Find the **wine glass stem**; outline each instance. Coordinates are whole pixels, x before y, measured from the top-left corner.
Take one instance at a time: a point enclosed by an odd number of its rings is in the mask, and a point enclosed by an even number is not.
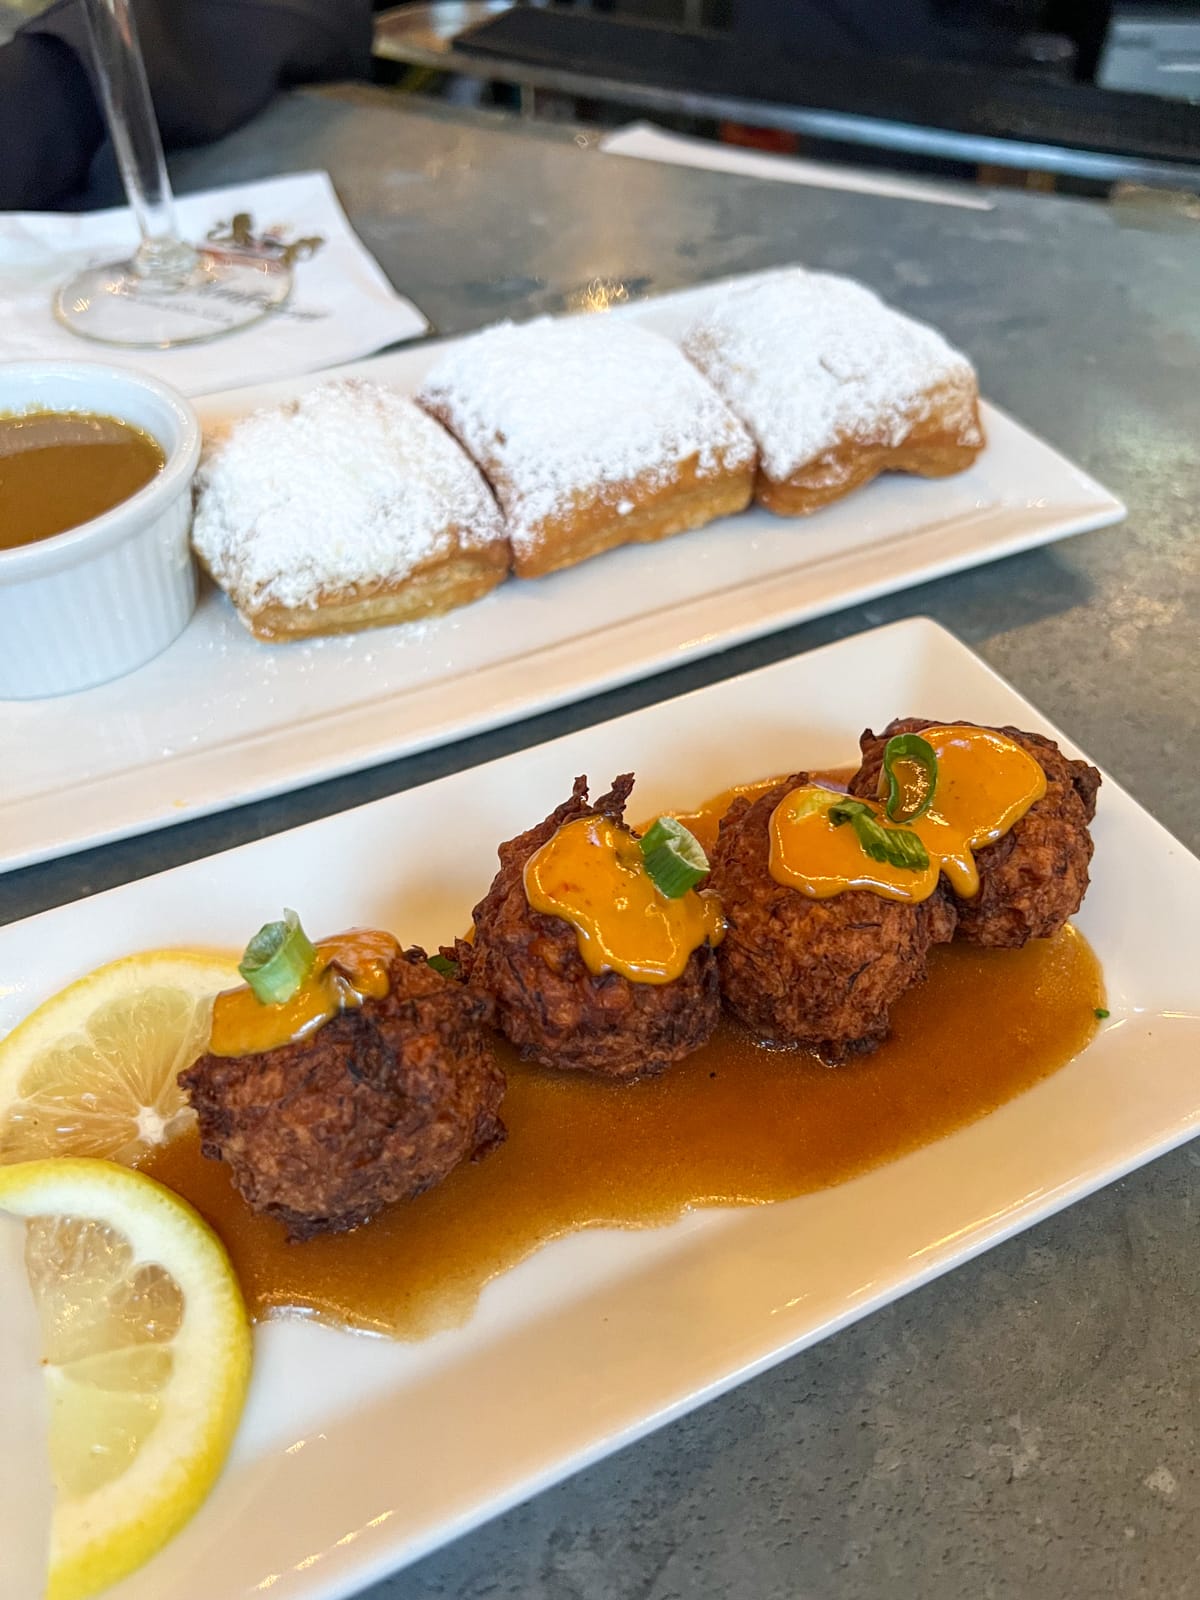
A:
[[[126,194],[141,233],[141,241],[133,261],[134,270],[146,278],[174,284],[194,269],[198,255],[178,234],[172,192],[135,23],[128,0],[87,0],[85,8],[97,70],[97,77],[114,150]]]

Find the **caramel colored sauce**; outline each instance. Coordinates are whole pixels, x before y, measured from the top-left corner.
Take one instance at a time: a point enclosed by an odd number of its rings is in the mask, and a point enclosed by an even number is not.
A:
[[[214,1003],[209,1050],[214,1055],[228,1057],[261,1053],[302,1039],[344,1009],[358,1008],[365,998],[384,998],[390,989],[389,965],[400,947],[392,934],[377,930],[357,929],[315,942],[316,960],[308,979],[287,1002],[263,1003],[248,985],[219,993]]]
[[[751,802],[785,782],[787,775],[783,774],[732,787],[708,799],[697,809],[690,811],[674,810],[668,813],[692,832],[710,857],[716,844],[721,820],[735,799],[746,798]],[[858,770],[855,765],[842,768],[825,769],[811,773],[812,778],[823,786],[844,794],[850,780]],[[648,830],[648,823],[637,827],[640,834]]]
[[[165,457],[157,442],[139,429],[114,418],[86,413],[34,411],[15,415],[0,415],[0,549],[20,547],[75,528],[114,508],[148,484],[164,467]]]
[[[527,860],[523,887],[533,910],[562,918],[575,927],[581,958],[594,976],[612,970],[634,982],[664,984],[681,976],[692,953],[706,942],[716,945],[724,935],[724,921],[716,897],[691,890],[675,899],[666,899],[647,872],[639,842],[627,831],[603,816],[589,815],[564,825]]]
[[[1089,1043],[1104,999],[1100,969],[1086,941],[1069,927],[1055,938],[1008,951],[949,945],[933,950],[929,982],[907,993],[894,1010],[894,1034],[874,1056],[831,1070],[805,1054],[766,1051],[730,1029],[659,1079],[624,1086],[526,1067],[502,1054],[510,1085],[502,1110],[509,1141],[479,1164],[460,1167],[442,1186],[349,1234],[287,1245],[280,1225],[251,1213],[233,1190],[222,1164],[201,1159],[194,1132],[159,1151],[145,1169],[191,1200],[227,1244],[254,1316],[293,1311],[410,1340],[465,1321],[485,1283],[556,1237],[595,1226],[645,1227],[668,1223],[692,1206],[762,1204],[833,1186],[970,1124],[1061,1067]]]
[[[937,856],[953,890],[963,898],[972,898],[979,890],[979,873],[971,851],[999,840],[1046,792],[1046,775],[1040,764],[1023,747],[991,729],[952,725],[926,728],[922,735],[934,750],[938,763],[937,789],[929,811],[909,825],[922,838],[931,856]]]
[[[850,890],[865,889],[895,901],[920,902],[934,893],[940,873],[945,873],[956,894],[969,899],[979,891],[979,873],[972,851],[1002,837],[1045,793],[1047,779],[1041,766],[1023,747],[990,729],[953,725],[926,728],[922,734],[937,756],[937,786],[931,807],[921,816],[903,825],[925,844],[930,863],[926,869],[913,869],[875,861],[865,854],[852,825],[833,826],[819,788],[807,785],[788,794],[772,814],[770,869],[777,881],[794,886],[813,898],[827,898]],[[888,825],[882,803],[869,802],[884,826]]]
[[[720,821],[735,799],[745,797],[752,801],[780,784],[784,779],[780,775],[731,788],[711,798],[693,812],[675,811],[669,813],[693,833],[710,858],[716,844]],[[837,787],[837,774],[830,774],[830,787]],[[852,768],[845,771],[843,778],[848,779],[856,769]],[[639,827],[638,832],[646,832],[645,827]]]

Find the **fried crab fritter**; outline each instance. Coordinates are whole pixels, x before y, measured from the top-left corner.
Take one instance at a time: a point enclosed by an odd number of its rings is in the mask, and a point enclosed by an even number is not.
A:
[[[473,941],[458,941],[454,954],[470,987],[487,993],[495,1003],[497,1026],[525,1058],[547,1067],[588,1072],[623,1081],[657,1074],[705,1043],[720,1019],[720,995],[714,952],[706,943],[692,953],[680,978],[662,984],[635,982],[612,970],[593,976],[580,954],[576,929],[568,920],[531,909],[524,886],[525,864],[562,826],[594,813],[623,826],[623,811],[634,781],[628,773],[616,779],[610,792],[589,804],[587,778],[576,778],[571,797],[535,827],[499,846],[500,868],[485,898],[475,908]]]
[[[721,821],[709,885],[722,898],[727,934],[716,952],[723,996],[730,1012],[760,1040],[772,1045],[811,1048],[832,1065],[876,1048],[888,1034],[890,1008],[909,987],[925,979],[929,947],[952,938],[956,913],[941,888],[920,904],[894,901],[868,891],[854,890],[819,900],[778,881],[770,874],[770,818],[787,793],[814,781],[801,772],[754,800],[738,798]]]
[[[279,1217],[293,1239],[355,1228],[394,1202],[414,1197],[440,1182],[463,1160],[480,1158],[506,1137],[498,1112],[506,1084],[484,1030],[492,1009],[486,998],[434,972],[421,949],[399,952],[389,966],[390,990],[383,999],[365,999],[360,1008],[343,1010],[305,1039],[259,1053],[233,1057],[204,1055],[178,1079],[197,1112],[204,1156],[226,1162],[237,1190],[254,1210]]]
[[[1093,844],[1088,827],[1095,813],[1100,774],[1085,762],[1066,758],[1052,740],[1008,726],[994,730],[1023,748],[1042,767],[1047,779],[1046,793],[997,842],[974,851],[980,878],[979,894],[970,899],[953,898],[958,914],[956,937],[987,947],[1019,947],[1030,939],[1051,937],[1078,910],[1088,887]],[[880,735],[868,730],[861,736],[862,765],[849,786],[852,794],[869,799],[877,792],[884,748],[891,737],[904,733],[919,733],[932,726],[979,726],[967,723],[939,724],[931,719],[910,718],[893,721]]]

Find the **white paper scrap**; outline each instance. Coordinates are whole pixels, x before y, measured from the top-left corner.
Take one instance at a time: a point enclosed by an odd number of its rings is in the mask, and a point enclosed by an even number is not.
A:
[[[993,210],[992,200],[959,188],[846,166],[762,152],[665,131],[645,122],[635,122],[602,137],[598,147],[605,153],[785,182],[975,210]]]

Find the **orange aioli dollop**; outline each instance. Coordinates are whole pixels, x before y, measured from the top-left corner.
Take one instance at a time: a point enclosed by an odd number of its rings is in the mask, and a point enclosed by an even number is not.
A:
[[[525,894],[532,910],[562,918],[575,928],[581,957],[590,972],[597,976],[613,970],[633,982],[665,984],[681,976],[692,953],[703,944],[717,945],[724,936],[725,924],[719,901],[712,893],[690,890],[674,900],[661,894],[646,870],[638,841],[626,830],[603,816],[591,815],[566,824],[526,862],[524,873]]]
[[[922,737],[932,746],[938,762],[937,788],[931,808],[915,821],[899,824],[918,834],[929,854],[929,867],[915,870],[875,861],[866,855],[850,822],[834,828],[827,811],[841,797],[814,784],[791,791],[775,809],[770,820],[770,872],[775,879],[819,900],[860,888],[897,901],[918,902],[931,896],[943,871],[957,895],[968,900],[979,892],[979,874],[973,851],[1001,838],[1046,792],[1046,776],[1040,764],[1017,743],[990,729],[950,725],[922,729]],[[882,801],[868,801],[883,825],[889,826]]]
[[[248,985],[219,993],[214,1004],[209,1050],[212,1055],[227,1057],[262,1053],[306,1038],[342,1010],[359,1008],[365,999],[385,998],[390,989],[389,966],[399,950],[399,943],[391,933],[369,929],[357,929],[315,942],[316,962],[304,983],[288,1002],[262,1003]]]

